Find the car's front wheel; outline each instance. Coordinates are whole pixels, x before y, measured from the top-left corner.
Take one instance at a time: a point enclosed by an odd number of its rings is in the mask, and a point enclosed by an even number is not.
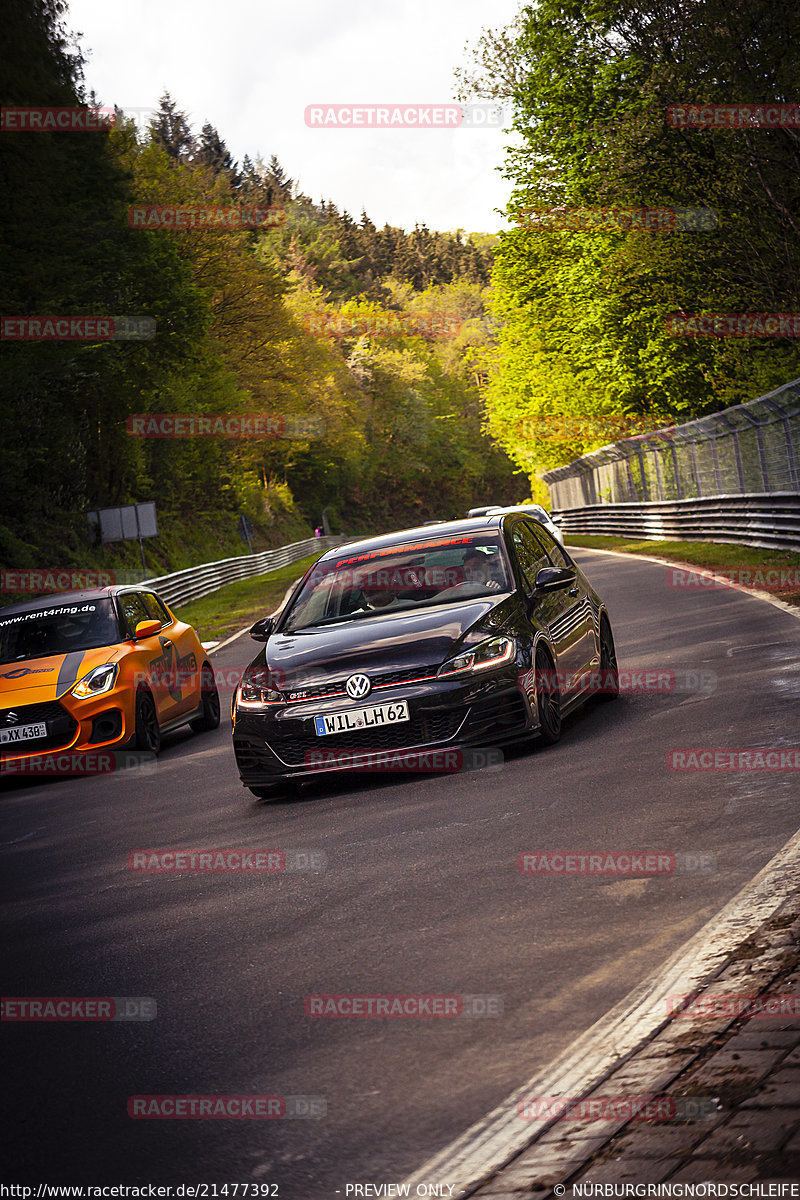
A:
[[[135,717],[135,730],[134,743],[136,749],[158,755],[161,745],[161,733],[154,700],[152,695],[146,688],[140,688],[136,694]]]
[[[562,726],[560,690],[554,665],[547,649],[543,645],[538,645],[535,657],[535,674],[537,705],[539,721],[539,735],[545,744],[554,744],[560,739]]]
[[[190,722],[190,728],[197,733],[212,730],[218,727],[220,723],[220,699],[212,668],[207,664],[202,668],[201,679],[201,694],[202,714]]]

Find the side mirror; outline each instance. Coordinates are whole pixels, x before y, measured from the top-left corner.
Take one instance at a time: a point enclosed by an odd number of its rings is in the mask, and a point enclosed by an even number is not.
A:
[[[576,576],[575,567],[546,567],[540,569],[537,573],[531,595],[535,597],[563,589],[575,581]]]
[[[160,632],[162,626],[160,621],[153,619],[138,621],[134,631],[134,638],[138,640],[150,637]]]
[[[252,639],[261,642],[266,642],[273,631],[275,624],[275,617],[267,617],[259,620],[252,626],[249,632]]]

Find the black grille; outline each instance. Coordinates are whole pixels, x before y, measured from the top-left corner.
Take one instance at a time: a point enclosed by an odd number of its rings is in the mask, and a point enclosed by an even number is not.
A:
[[[265,773],[274,774],[279,766],[274,757],[265,747],[256,745],[251,739],[238,738],[234,737],[234,747],[238,769],[242,778],[246,782],[258,781]]]
[[[395,685],[421,678],[428,678],[435,674],[435,668],[415,667],[410,669],[397,670],[369,676],[373,690],[378,687]],[[302,700],[319,699],[339,694],[346,694],[346,677],[328,684],[311,685],[306,689],[302,689]],[[285,689],[290,696],[295,689],[290,686]]]
[[[418,713],[411,721],[364,731],[349,731],[340,735],[318,737],[314,731],[313,722],[309,721],[307,729],[302,728],[299,721],[287,721],[293,728],[284,730],[279,728],[281,722],[275,722],[269,730],[268,741],[275,753],[285,762],[301,765],[307,752],[328,748],[338,751],[376,751],[391,750],[446,741],[454,736],[465,715],[463,711]]]
[[[382,674],[372,678],[373,687],[382,686],[388,686],[410,681],[415,679],[426,678],[436,674],[433,668],[416,667],[409,669],[401,670]]]
[[[58,701],[49,701],[36,704],[16,705],[11,708],[0,709],[0,730],[15,728],[26,725],[46,722],[47,733],[45,737],[9,743],[0,743],[0,757],[7,757],[59,748],[71,742],[78,727],[77,722]],[[8,722],[8,715],[12,711],[18,719],[12,722]]]
[[[478,738],[485,738],[487,746],[491,744],[492,737],[501,738],[526,731],[527,713],[522,698],[515,692],[472,702],[469,719],[464,734],[472,741]]]

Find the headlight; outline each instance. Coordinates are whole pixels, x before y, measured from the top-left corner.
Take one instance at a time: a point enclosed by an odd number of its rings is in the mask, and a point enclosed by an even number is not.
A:
[[[118,664],[107,664],[95,668],[80,680],[72,690],[70,694],[79,699],[87,699],[106,692],[112,688],[117,678]]]
[[[249,667],[245,672],[239,685],[237,699],[238,706],[247,709],[254,709],[261,708],[267,705],[285,703],[282,693],[273,688],[269,670],[265,667]]]
[[[439,676],[472,671],[476,671],[498,666],[512,658],[515,651],[515,645],[513,639],[503,636],[498,636],[481,643],[473,649],[458,656],[444,663],[438,672]]]

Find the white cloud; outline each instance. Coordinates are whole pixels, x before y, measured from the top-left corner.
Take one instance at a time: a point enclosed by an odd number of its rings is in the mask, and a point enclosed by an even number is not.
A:
[[[87,55],[86,81],[103,103],[115,103],[126,109],[154,107],[163,91],[168,89],[196,129],[209,120],[219,131],[235,158],[277,155],[285,169],[313,199],[326,198],[358,217],[363,207],[375,223],[412,227],[417,222],[436,229],[492,230],[502,224],[494,209],[505,205],[509,188],[498,173],[509,137],[500,129],[311,129],[304,124],[304,109],[311,103],[446,103],[454,100],[454,68],[465,63],[464,43],[476,41],[484,27],[511,23],[520,0],[495,0],[490,15],[483,0],[397,0],[379,5],[373,0],[303,0],[288,7],[271,0],[133,0],[123,8],[101,0],[70,0],[67,26],[83,33],[82,46]]]

